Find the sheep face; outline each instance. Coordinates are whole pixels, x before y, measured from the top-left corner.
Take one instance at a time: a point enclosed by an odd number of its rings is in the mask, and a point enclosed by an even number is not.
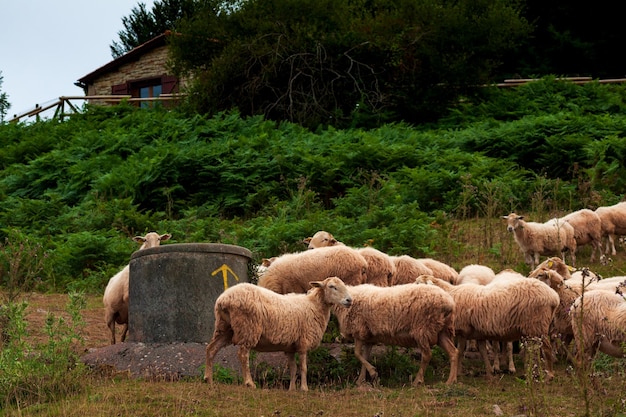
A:
[[[312,236],[313,237],[308,237],[303,240],[304,244],[308,244],[308,249],[313,249],[321,247],[331,246],[335,246],[339,243],[334,237],[333,235],[325,231],[319,231]]]
[[[512,213],[507,216],[502,216],[503,219],[507,220],[507,228],[508,232],[512,232],[518,228],[523,226],[522,225],[521,221],[523,220],[524,216],[520,216],[514,213]]]
[[[160,235],[154,232],[150,232],[144,236],[136,236],[132,239],[139,243],[143,243],[140,249],[145,249],[159,246],[160,242],[168,240],[171,238],[171,234],[166,234]]]
[[[340,305],[346,308],[352,306],[352,297],[343,281],[337,277],[330,277],[322,281],[318,281],[310,282],[310,285],[314,288],[323,288],[324,300],[327,304],[334,305]]]

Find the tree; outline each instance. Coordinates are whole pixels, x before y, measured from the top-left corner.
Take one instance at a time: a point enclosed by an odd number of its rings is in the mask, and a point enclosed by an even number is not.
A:
[[[357,121],[366,125],[399,119],[415,122],[435,119],[462,95],[467,94],[489,80],[503,53],[527,36],[531,27],[520,15],[519,3],[503,0],[462,0],[454,2],[442,0],[356,0],[341,2],[329,0],[249,0],[231,8],[229,2],[215,1],[192,19],[183,19],[178,26],[180,34],[171,43],[175,72],[194,76],[191,103],[197,111],[211,113],[236,107],[242,115],[261,114],[276,120],[288,120],[312,127],[329,124],[341,127]]]
[[[148,11],[144,3],[140,3],[132,9],[131,15],[122,18],[124,30],[118,32],[120,42],[113,41],[110,47],[113,58],[119,57],[132,49],[165,32],[165,31],[174,29],[178,20],[185,16],[193,16],[201,2],[192,0],[158,0],[154,2],[152,10]]]
[[[3,122],[6,115],[11,106],[9,102],[8,101],[8,96],[6,92],[2,92],[3,76],[1,70],[0,72],[0,122]]]

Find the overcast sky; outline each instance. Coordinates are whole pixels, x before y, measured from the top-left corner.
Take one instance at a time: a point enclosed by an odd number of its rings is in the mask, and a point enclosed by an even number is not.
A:
[[[118,32],[123,30],[122,18],[131,14],[132,8],[140,2],[146,4],[148,10],[152,9],[154,0],[0,0],[0,70],[3,80],[0,91],[7,93],[10,106],[6,119],[33,108],[36,103],[43,106],[63,96],[84,95],[83,90],[73,85],[77,80],[112,60],[109,44],[119,40]],[[83,102],[74,102],[80,106]]]

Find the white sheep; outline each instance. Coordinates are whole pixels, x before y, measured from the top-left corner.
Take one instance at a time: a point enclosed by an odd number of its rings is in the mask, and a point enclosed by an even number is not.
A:
[[[392,278],[390,285],[397,285],[414,283],[416,278],[421,275],[433,275],[433,271],[425,265],[422,261],[407,255],[402,255],[398,256],[390,256],[396,268],[396,272]]]
[[[558,338],[567,346],[573,338],[573,333],[571,325],[570,308],[575,299],[579,297],[582,290],[581,286],[574,285],[572,286],[567,284],[568,280],[565,280],[562,275],[557,272],[557,270],[546,268],[541,269],[537,269],[528,277],[534,278],[548,285],[558,294],[560,301],[559,305],[556,310],[551,328],[551,338]]]
[[[303,239],[303,243],[307,244],[309,249],[313,249],[323,247],[339,245],[344,245],[343,243],[336,240],[333,235],[328,232],[324,231],[317,231],[312,237],[308,237]]]
[[[492,376],[493,370],[487,353],[486,340],[512,341],[524,338],[540,338],[542,342],[542,352],[546,360],[547,376],[549,380],[553,377],[552,352],[549,337],[549,331],[554,313],[559,303],[559,297],[555,292],[543,283],[531,279],[495,280],[487,285],[468,284],[460,285],[453,285],[443,280],[428,276],[419,276],[417,283],[433,283],[453,296],[456,306],[455,330],[458,341],[459,357],[462,358],[466,339],[477,339],[480,353],[484,361],[488,377]],[[460,361],[458,367],[460,373],[463,366]]]
[[[554,270],[558,273],[565,279],[569,279],[573,276],[570,274],[576,269],[568,265],[559,257],[551,257],[536,266],[534,270],[530,272],[529,277],[532,278],[536,278],[536,274],[540,273],[545,269],[549,269]]]
[[[214,305],[215,323],[213,336],[206,349],[206,362],[204,380],[213,385],[213,361],[215,356],[225,345],[232,344],[239,346],[238,354],[245,386],[255,387],[249,368],[249,354],[251,349],[260,352],[283,351],[287,355],[290,374],[289,390],[295,390],[297,373],[295,355],[299,354],[299,367],[302,391],[307,391],[307,353],[319,345],[329,323],[331,307],[335,305],[349,307],[352,302],[352,297],[343,282],[338,277],[330,277],[320,281],[309,282],[312,288],[307,294],[279,294],[264,288],[248,283],[237,284],[229,288],[218,297]]]
[[[591,253],[590,262],[594,262],[595,258],[595,254],[597,251],[599,259],[602,259],[602,223],[598,214],[592,210],[586,209],[583,209],[570,213],[560,219],[571,224],[574,230],[574,237],[576,241],[577,248],[584,245],[591,244],[592,248]]]
[[[282,294],[291,293],[305,293],[310,287],[309,282],[322,280],[330,276],[337,276],[349,285],[357,285],[366,282],[367,260],[356,250],[346,246],[332,246],[300,252],[284,254],[275,258],[259,279],[258,285]]]
[[[103,297],[103,302],[105,310],[105,322],[111,333],[111,344],[116,344],[115,324],[124,325],[120,340],[124,343],[128,330],[129,287],[129,265],[126,265],[124,268],[110,279],[105,289]],[[154,232],[150,232],[143,236],[137,236],[132,239],[142,244],[139,250],[159,246],[161,241],[165,241],[171,238],[171,234],[166,234],[160,235]]]
[[[525,256],[525,260],[532,270],[539,262],[540,255],[547,255],[555,253],[560,253],[563,259],[565,259],[565,252],[569,252],[572,260],[572,264],[575,265],[575,261],[576,241],[574,237],[574,228],[567,222],[561,221],[558,219],[552,219],[546,223],[526,222],[523,220],[524,216],[520,216],[515,213],[512,213],[507,216],[501,217],[507,221],[507,230],[514,234],[515,241],[517,242]]]
[[[457,285],[461,285],[470,283],[480,285],[486,285],[497,279],[501,280],[525,278],[520,274],[511,270],[505,270],[496,274],[491,267],[475,264],[470,264],[461,269],[457,281]],[[513,342],[507,342],[505,350],[508,363],[508,369],[511,374],[516,372],[513,355]],[[493,369],[500,372],[500,355],[501,347],[499,341],[494,341],[492,345],[494,352],[494,358]],[[473,339],[469,344],[472,349],[476,349],[475,342]]]
[[[626,235],[626,202],[621,202],[614,205],[598,207],[595,211],[601,220],[602,233],[602,237],[606,239],[606,245],[605,254],[611,253],[612,255],[616,255],[616,251],[614,241],[614,235]]]
[[[489,283],[494,279],[496,275],[492,268],[484,265],[476,264],[465,265],[459,272],[459,275],[456,284],[459,285],[466,283],[472,283],[481,285],[485,285]]]
[[[368,284],[347,287],[353,298],[352,306],[346,310],[333,306],[333,312],[337,317],[342,336],[355,341],[354,354],[363,365],[356,385],[364,384],[367,372],[375,380],[377,376],[376,368],[369,362],[372,345],[378,343],[419,348],[421,355],[420,367],[413,381],[413,385],[423,384],[424,380],[424,372],[431,359],[431,347],[438,344],[447,354],[450,361],[450,371],[447,384],[456,383],[457,376],[458,352],[454,345],[454,313],[455,305],[451,296],[441,289],[431,285],[417,285],[413,283],[383,288]]]
[[[423,264],[432,271],[432,275],[438,278],[443,279],[453,284],[457,282],[459,274],[456,270],[449,265],[440,261],[430,258],[417,258]]]
[[[371,247],[363,247],[356,250],[364,257],[367,263],[366,282],[367,283],[379,286],[389,286],[396,272],[396,267],[390,256],[383,252]]]
[[[572,305],[571,312],[571,324],[574,334],[577,356],[578,360],[590,361],[595,355],[597,350],[614,357],[626,357],[623,346],[626,341],[626,302],[623,295],[603,290],[585,291],[583,296],[576,299]]]
[[[256,272],[257,278],[259,278],[265,273],[267,269],[271,264],[277,257],[272,257],[270,258],[262,258],[261,262],[256,268]]]

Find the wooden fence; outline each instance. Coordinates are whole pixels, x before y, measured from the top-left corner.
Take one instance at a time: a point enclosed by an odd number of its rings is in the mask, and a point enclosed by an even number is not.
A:
[[[176,101],[182,98],[183,94],[162,94],[158,97],[142,98],[131,97],[130,95],[106,95],[84,96],[62,96],[50,103],[42,106],[37,105],[32,109],[22,113],[14,115],[8,122],[18,122],[22,119],[27,118],[34,117],[39,120],[42,113],[55,108],[53,117],[62,120],[66,117],[81,111],[72,101],[86,101],[92,104],[117,104],[123,101],[140,104],[143,103]]]

